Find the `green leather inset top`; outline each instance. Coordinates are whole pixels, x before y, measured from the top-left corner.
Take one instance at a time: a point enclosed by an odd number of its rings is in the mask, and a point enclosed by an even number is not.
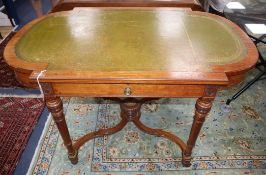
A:
[[[226,64],[236,62],[243,58],[247,54],[247,50],[239,37],[231,28],[220,21],[206,16],[187,14],[181,11],[165,9],[153,9],[148,10],[124,9],[119,10],[111,9],[92,9],[86,10],[58,13],[44,19],[33,26],[18,42],[16,46],[16,53],[18,57],[26,61],[33,62],[42,62],[49,63],[48,70],[77,70],[100,71],[189,71],[208,71],[208,67],[212,65]]]

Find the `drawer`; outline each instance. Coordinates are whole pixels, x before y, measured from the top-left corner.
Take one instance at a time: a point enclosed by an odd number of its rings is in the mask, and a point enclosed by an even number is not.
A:
[[[145,84],[81,84],[53,83],[53,89],[55,94],[62,96],[77,96],[100,97],[198,97],[203,95],[204,91],[205,85],[167,85]]]

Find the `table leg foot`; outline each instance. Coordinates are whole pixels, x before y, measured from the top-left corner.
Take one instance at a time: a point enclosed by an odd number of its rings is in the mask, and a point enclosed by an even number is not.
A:
[[[183,152],[182,157],[182,165],[185,167],[190,167],[191,165],[191,159],[192,159],[191,155],[185,155]]]
[[[72,154],[68,153],[68,157],[72,164],[74,165],[78,163],[78,150],[75,150],[74,154]]]

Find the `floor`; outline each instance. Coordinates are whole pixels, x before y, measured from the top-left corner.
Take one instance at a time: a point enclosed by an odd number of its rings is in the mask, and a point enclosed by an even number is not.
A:
[[[2,38],[0,36],[0,43],[3,37],[4,39],[13,29],[13,28],[8,18],[5,14],[0,12],[0,31]]]
[[[17,30],[19,29],[32,20],[43,14],[44,14],[48,13],[52,6],[52,2],[55,3],[55,0],[39,0],[42,2],[38,3],[31,3],[31,0],[16,0],[14,3],[20,23],[19,23],[17,28],[15,29]],[[4,13],[0,13],[0,31],[2,35],[3,38],[5,38],[9,32],[10,33],[14,28],[11,24],[9,20],[5,14]]]
[[[13,29],[13,27],[11,26],[0,26],[0,32],[2,37],[5,38]],[[0,41],[1,43],[1,38]]]
[[[30,0],[19,0],[15,1],[15,4],[19,18],[20,22],[19,27],[21,27],[28,23],[30,21],[36,18],[39,10],[38,10],[35,5],[35,10],[30,1]],[[44,14],[48,13],[51,8],[51,1],[49,0],[40,0],[42,5],[42,7],[41,9],[43,13]]]

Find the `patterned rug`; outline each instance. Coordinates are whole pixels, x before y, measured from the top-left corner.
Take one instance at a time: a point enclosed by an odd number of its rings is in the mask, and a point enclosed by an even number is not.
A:
[[[0,97],[0,175],[8,175],[12,174],[29,138],[30,135],[42,112],[44,108],[44,104],[42,99],[38,98],[24,98],[4,97]]]
[[[4,49],[9,40],[14,36],[15,32],[11,32],[5,39],[5,40],[0,43],[0,87],[22,87],[22,85],[16,80],[14,72],[6,63],[4,59],[3,60],[3,55]]]
[[[96,175],[127,174],[143,175],[150,174],[176,174],[176,170],[180,174],[266,174],[266,140],[265,136],[266,130],[266,105],[265,101],[266,97],[266,81],[259,81],[235,101],[231,103],[230,108],[224,108],[226,99],[236,92],[238,86],[229,90],[220,91],[212,109],[203,127],[193,153],[192,167],[186,168],[182,167],[181,162],[181,151],[174,143],[160,137],[152,136],[139,131],[131,122],[122,130],[116,134],[95,139],[86,143],[81,149],[79,153],[79,163],[73,166],[68,159],[66,151],[54,122],[50,120],[47,125],[39,144],[40,146],[36,152],[34,160],[31,165],[28,174],[98,174]],[[115,102],[100,99],[82,98],[64,98],[64,105],[67,121],[71,135],[74,140],[79,137],[84,133],[103,128],[110,127],[119,122],[119,106]],[[192,121],[194,110],[195,99],[160,99],[160,100],[145,104],[142,108],[142,122],[151,127],[158,128],[170,131],[181,137],[182,140],[187,140]],[[256,72],[257,73],[255,69],[250,75],[248,79],[252,78]]]

